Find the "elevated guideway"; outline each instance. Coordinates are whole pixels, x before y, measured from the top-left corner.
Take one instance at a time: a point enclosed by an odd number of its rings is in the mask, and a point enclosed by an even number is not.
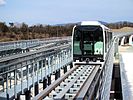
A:
[[[42,44],[47,43],[60,42],[66,40],[71,41],[71,37],[54,37],[52,38],[39,39],[25,40],[14,41],[6,42],[0,42],[0,51],[4,51],[7,50],[20,48],[23,49],[29,48],[41,45]]]
[[[62,44],[54,47],[48,48],[42,48],[38,50],[21,54],[13,55],[9,57],[4,57],[0,59],[0,72],[1,70],[0,77],[1,75],[0,84],[0,99],[5,100],[16,98],[22,94],[27,93],[26,91],[29,91],[31,90],[31,88],[35,89],[34,93],[35,95],[38,94],[39,90],[38,91],[39,83],[42,82],[43,84],[43,88],[47,87],[47,85],[51,84],[51,75],[54,74],[55,74],[58,79],[59,75],[56,75],[59,73],[60,69],[65,67],[71,63],[72,62],[71,55],[71,46],[68,42],[67,44]],[[47,84],[47,80],[48,78],[48,82]]]
[[[25,40],[14,41],[6,42],[0,42],[0,57],[3,57],[12,55],[20,53],[24,53],[29,51],[34,48],[37,47],[50,44],[51,43],[59,44],[63,43],[67,42],[66,43],[71,41],[71,38],[69,37],[54,37],[52,38],[39,39]]]
[[[114,48],[114,41],[108,53],[107,54],[106,60],[103,62],[94,62],[84,63],[86,62],[80,63],[73,63],[73,68],[66,73],[52,84],[45,89],[33,98],[33,100],[54,100],[52,99],[59,100],[65,100],[63,99],[70,100],[70,99],[73,100],[73,99],[80,100],[86,99],[90,100],[92,99],[109,100],[110,94],[111,81],[112,77],[113,66]]]
[[[131,46],[121,46],[119,47],[120,59],[120,71],[121,77],[122,91],[123,100],[132,100],[133,98],[133,65],[132,67],[133,63],[133,47]]]
[[[103,62],[90,62],[86,64],[79,64],[77,63],[72,65],[72,56],[71,45],[68,43],[49,48],[43,48],[22,54],[19,54],[8,57],[4,57],[0,59],[0,68],[2,73],[0,73],[0,79],[3,79],[4,81],[0,83],[0,99],[6,100],[13,99],[19,99],[21,95],[25,95],[25,99],[27,100],[31,99],[31,90],[32,92],[32,98],[33,100],[52,99],[80,99],[78,100],[87,99],[92,99],[109,100],[110,96],[111,84],[113,70],[113,66],[114,54],[116,54],[117,50],[118,42],[117,44],[118,38],[116,38],[112,41],[113,43],[107,54],[106,60]],[[54,74],[55,78],[55,80],[51,85],[51,78]],[[43,85],[43,90],[41,91],[40,92],[39,88],[41,82]],[[63,68],[64,71],[64,75],[60,77],[60,72]],[[68,65],[70,65],[71,70],[67,70]]]

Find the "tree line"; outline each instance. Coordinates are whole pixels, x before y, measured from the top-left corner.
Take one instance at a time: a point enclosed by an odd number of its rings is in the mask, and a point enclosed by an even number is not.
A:
[[[133,27],[133,23],[132,22],[124,21],[120,21],[122,22],[110,23],[106,24],[106,26],[112,29],[119,29],[125,27]]]
[[[25,23],[22,23],[20,27],[14,25],[14,23],[9,23],[10,26],[7,26],[5,23],[1,22],[0,23],[0,41],[6,41],[21,40],[34,39],[54,37],[71,36],[73,26],[78,23],[69,24],[59,25],[43,25],[41,24],[37,25],[29,26]],[[118,29],[124,27],[133,27],[133,23],[125,21],[121,22],[113,23],[107,23],[106,26],[112,29]]]
[[[52,25],[45,25],[45,26],[41,24],[39,25],[28,26],[26,23],[22,23],[20,27],[15,26],[13,23],[10,23],[9,22],[10,26],[8,26],[4,23],[0,22],[0,41],[5,41],[20,40],[35,39],[46,38],[55,37],[70,36],[72,32],[72,29],[74,25],[67,25],[63,26],[59,25],[54,26]]]

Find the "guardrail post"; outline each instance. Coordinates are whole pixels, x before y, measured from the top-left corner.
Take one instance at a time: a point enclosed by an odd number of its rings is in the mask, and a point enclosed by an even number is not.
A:
[[[36,96],[39,92],[39,74],[38,76],[39,73],[39,68],[40,70],[39,66],[40,66],[39,60],[36,65],[37,69],[37,82],[35,84],[35,94]]]
[[[15,69],[14,72],[14,88],[15,100],[17,97],[17,87],[16,89],[17,81],[17,72],[16,71],[17,69]],[[16,66],[14,67],[16,68]]]
[[[9,79],[10,83],[10,89],[12,86],[11,78]],[[10,71],[10,75],[11,77],[11,73]]]
[[[9,96],[8,89],[8,73],[6,73],[6,90],[7,100],[9,100]]]
[[[36,68],[35,70],[36,64],[35,63],[35,59],[31,61],[31,69],[33,70],[30,71],[32,80],[31,83],[32,81],[32,86],[31,91],[33,94],[31,95],[34,96],[35,96],[35,79],[36,79],[35,76],[36,78],[35,72]],[[30,81],[29,80],[29,82],[30,82]],[[34,91],[34,92],[33,92],[33,91]]]
[[[27,83],[27,87],[29,91],[29,76],[30,78],[29,72],[29,68],[32,66],[30,65],[26,65],[27,73],[26,77]]]
[[[49,55],[48,60],[48,73],[49,77],[51,73],[51,68],[52,70],[50,61],[51,60]]]
[[[59,67],[59,54],[57,54],[57,59],[56,57],[57,61],[56,66],[56,71]]]
[[[23,95],[23,75],[22,64],[21,65],[21,89]]]
[[[114,42],[115,50],[114,55],[115,57],[118,56],[118,46],[119,38],[115,39],[115,44]]]
[[[43,81],[43,73],[44,75],[43,70],[43,60],[41,60],[40,63],[40,67],[38,68],[41,68],[41,81]]]

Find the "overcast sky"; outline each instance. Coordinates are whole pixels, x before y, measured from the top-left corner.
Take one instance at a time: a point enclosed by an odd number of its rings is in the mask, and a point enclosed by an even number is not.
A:
[[[0,21],[8,23],[11,22],[20,22],[18,23],[24,22],[31,25],[40,23],[41,24],[57,24],[68,23],[79,22],[85,20],[98,20],[108,22],[126,21],[130,21],[133,22],[133,0],[0,0]]]

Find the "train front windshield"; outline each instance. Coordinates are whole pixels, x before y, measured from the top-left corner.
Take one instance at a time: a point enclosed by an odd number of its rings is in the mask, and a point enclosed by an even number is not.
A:
[[[99,26],[76,26],[74,30],[73,45],[73,53],[75,57],[77,55],[78,56],[82,55],[82,57],[88,56],[103,55],[103,32],[101,27]]]

